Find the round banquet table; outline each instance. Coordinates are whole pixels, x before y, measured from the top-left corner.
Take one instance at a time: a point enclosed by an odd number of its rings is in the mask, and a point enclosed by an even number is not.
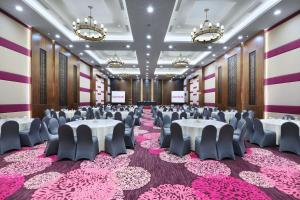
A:
[[[83,124],[88,126],[90,127],[92,131],[92,135],[97,137],[98,139],[99,151],[104,151],[105,149],[105,136],[113,133],[113,130],[116,124],[120,123],[120,121],[109,119],[99,119],[97,120],[80,120],[67,123],[67,125],[71,126],[73,130],[74,136],[76,136],[76,130],[78,126]]]
[[[197,136],[202,136],[202,131],[206,126],[211,125],[215,126],[217,129],[217,134],[216,141],[218,140],[219,132],[222,126],[223,126],[227,123],[219,122],[221,121],[211,120],[193,119],[185,119],[181,120],[176,120],[172,122],[177,123],[181,126],[183,134],[183,135],[188,136],[190,136],[191,142],[191,150],[195,151],[195,141]]]
[[[16,121],[19,125],[19,131],[23,131],[31,129],[30,128],[31,123],[33,120],[33,118],[25,117],[21,118],[14,118],[0,119],[0,135],[1,133],[1,128],[3,124],[7,121]]]
[[[281,130],[281,125],[286,122],[292,122],[298,125],[298,126],[300,130],[300,121],[296,120],[292,120],[276,119],[262,119],[261,121],[263,125],[264,130],[268,130],[273,131],[276,133],[276,143],[278,146],[280,142]],[[300,131],[299,134],[300,136]]]
[[[238,112],[234,111],[229,112],[231,111],[224,111],[223,114],[224,112],[226,122],[229,123],[232,118],[236,116],[234,115]],[[214,116],[218,116],[218,112],[220,111],[213,111],[212,114],[212,118]]]
[[[126,117],[127,117],[129,112],[127,111],[117,111],[121,113],[123,121]],[[114,118],[116,111],[111,111],[111,112],[113,115]],[[105,119],[106,117],[106,113],[108,112],[105,112],[104,115]]]

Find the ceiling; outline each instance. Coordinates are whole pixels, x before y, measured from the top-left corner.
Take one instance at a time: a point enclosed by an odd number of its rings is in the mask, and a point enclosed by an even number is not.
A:
[[[118,77],[117,73],[125,72],[135,78],[155,78],[163,79],[172,77],[179,78],[184,78],[197,69],[203,67],[235,46],[253,36],[258,32],[270,27],[300,9],[300,0],[182,0],[76,0],[0,0],[0,8],[2,9],[51,38],[66,46],[72,53],[78,55],[81,59],[97,68],[110,77]],[[93,6],[92,14],[98,23],[102,23],[108,29],[106,41],[100,43],[83,41],[72,32],[72,22],[78,18],[82,19],[88,16],[89,12],[88,5]],[[225,34],[218,42],[208,45],[198,45],[191,42],[190,33],[194,27],[198,27],[205,18],[204,8],[209,8],[208,18],[215,23],[219,22],[225,26]],[[125,69],[108,69],[106,65],[108,59],[116,54],[125,62]],[[190,66],[181,70],[172,68],[172,63],[180,54],[190,60]],[[20,12],[15,9],[16,5],[21,6],[24,11]],[[281,9],[281,14],[275,16],[273,11]],[[146,11],[150,5],[153,9],[152,14]],[[56,38],[57,33],[61,38]],[[237,38],[243,36],[242,40]],[[151,39],[146,36],[151,35]]]

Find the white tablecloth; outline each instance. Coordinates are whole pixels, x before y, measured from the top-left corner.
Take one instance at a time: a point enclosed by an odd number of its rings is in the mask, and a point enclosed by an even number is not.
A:
[[[224,112],[226,122],[229,123],[232,118],[235,117],[236,111],[232,111],[230,112],[228,111],[224,111],[223,114]],[[219,111],[213,111],[212,113],[212,117],[215,116],[217,116]]]
[[[291,120],[275,119],[262,119],[261,121],[263,125],[264,130],[268,130],[273,131],[276,133],[276,143],[278,146],[280,142],[281,130],[281,125],[286,122],[290,121],[297,124],[299,127],[300,129],[300,121]],[[300,133],[299,134],[300,136]]]
[[[24,117],[25,118],[14,118],[0,119],[0,135],[1,133],[1,128],[3,124],[7,121],[16,121],[19,125],[19,131],[29,130],[30,128],[31,123],[33,120],[32,118],[28,118]]]
[[[113,130],[116,124],[120,123],[120,121],[109,119],[102,119],[98,120],[80,120],[67,123],[67,124],[73,128],[74,136],[76,136],[76,130],[78,126],[83,124],[88,126],[90,127],[92,131],[92,135],[97,137],[98,139],[99,151],[104,151],[105,149],[105,136],[108,134],[112,134],[113,132]]]
[[[216,140],[218,140],[219,132],[222,126],[223,126],[227,123],[219,122],[221,121],[210,120],[192,119],[188,119],[184,120],[175,120],[174,122],[178,123],[182,128],[183,134],[186,135],[190,136],[191,140],[191,149],[194,150],[195,150],[195,140],[197,136],[202,136],[202,129],[209,125],[214,125],[217,129],[217,136]]]
[[[121,113],[123,121],[126,117],[127,117],[129,112],[127,111],[118,111]],[[113,118],[116,112],[110,112],[113,114]],[[104,115],[105,119],[106,117],[106,113],[108,112],[105,112]]]

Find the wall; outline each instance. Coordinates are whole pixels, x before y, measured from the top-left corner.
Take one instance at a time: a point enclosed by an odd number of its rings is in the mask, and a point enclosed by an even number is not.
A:
[[[299,14],[283,23],[273,28],[266,32],[265,73],[265,117],[280,117],[286,113],[295,114],[300,118],[300,25],[300,16]]]
[[[87,106],[91,104],[91,67],[82,62],[80,62],[80,106]]]
[[[132,104],[132,79],[111,79],[111,91],[125,91],[125,104],[130,105]]]
[[[209,106],[215,106],[215,76],[216,64],[214,63],[205,68],[204,71],[203,84],[204,82],[204,105]]]
[[[189,92],[190,100],[190,104],[195,105],[193,104],[199,105],[199,77],[197,76],[189,80],[190,88],[190,94]]]
[[[31,56],[31,47],[30,40],[31,30],[23,25],[12,19],[0,12],[0,24],[5,24],[5,27],[1,26],[0,37],[0,58],[1,62],[0,67],[0,92],[1,96],[0,101],[0,117],[14,117],[31,116],[31,98],[30,94],[31,84],[31,72],[30,68]]]

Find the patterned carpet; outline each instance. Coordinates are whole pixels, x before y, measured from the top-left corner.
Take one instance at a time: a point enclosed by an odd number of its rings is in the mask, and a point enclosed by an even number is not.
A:
[[[300,199],[300,156],[280,152],[274,148],[260,148],[256,146],[247,144],[247,154],[242,158],[238,157],[234,160],[216,161],[212,160],[200,161],[195,153],[191,153],[182,158],[170,154],[164,149],[159,148],[158,139],[160,131],[158,127],[153,127],[153,122],[150,111],[144,110],[141,127],[136,127],[135,131],[137,143],[135,150],[128,150],[128,154],[119,156],[114,159],[104,153],[99,154],[94,162],[88,161],[57,161],[55,156],[45,158],[43,154],[45,143],[31,148],[22,148],[22,150],[9,153],[0,156],[0,199],[33,199],[37,200],[44,199],[96,199],[100,200],[111,199],[146,200],[155,199],[181,200],[205,199],[254,199],[258,200],[275,199]]]

